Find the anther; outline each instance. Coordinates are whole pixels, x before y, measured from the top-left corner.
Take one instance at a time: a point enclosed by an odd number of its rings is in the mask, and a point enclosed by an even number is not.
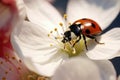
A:
[[[43,76],[41,76],[36,79],[38,80],[47,80],[47,78]]]
[[[59,38],[60,36],[60,35],[57,28],[54,28],[54,31],[56,31],[58,36]]]
[[[54,31],[57,31],[57,28],[55,28]]]
[[[76,52],[75,48],[73,46],[72,50],[73,49],[72,53],[75,54]]]
[[[64,14],[64,19],[67,19],[67,14]]]
[[[48,34],[48,37],[50,37],[50,34]]]
[[[5,71],[5,74],[8,74],[8,71]]]
[[[53,46],[53,44],[50,44],[50,46]]]
[[[20,63],[23,63],[21,62],[23,61],[19,60]]]
[[[59,24],[62,28],[63,27],[63,23],[60,22]]]
[[[0,64],[3,64],[2,60],[1,62],[0,60]]]
[[[64,24],[60,22],[59,24],[62,28],[63,32],[65,31],[63,25]]]
[[[16,59],[13,55],[12,59],[15,60]]]
[[[9,55],[7,54],[4,56],[8,59],[9,59]]]
[[[53,31],[50,31],[50,33],[53,33]]]
[[[19,68],[18,66],[18,70],[21,70],[20,66]]]
[[[69,21],[69,24],[68,22],[69,26],[72,25]]]
[[[2,80],[6,80],[6,77],[3,77]]]

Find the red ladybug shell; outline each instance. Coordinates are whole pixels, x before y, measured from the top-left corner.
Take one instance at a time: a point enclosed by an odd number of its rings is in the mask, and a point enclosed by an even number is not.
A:
[[[96,35],[101,33],[102,31],[99,25],[93,20],[86,18],[82,19],[81,19],[74,22],[73,24],[81,24],[82,28],[81,26],[82,34],[85,35]]]

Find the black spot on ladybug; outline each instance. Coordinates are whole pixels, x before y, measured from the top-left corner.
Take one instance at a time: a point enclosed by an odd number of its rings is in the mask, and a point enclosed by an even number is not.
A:
[[[96,27],[95,24],[92,23],[92,27],[95,28]]]
[[[86,29],[85,32],[86,34],[90,34],[91,33],[89,29]]]

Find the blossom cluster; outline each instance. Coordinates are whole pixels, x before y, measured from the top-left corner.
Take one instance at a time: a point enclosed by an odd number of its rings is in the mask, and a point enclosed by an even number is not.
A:
[[[96,43],[94,39],[91,39],[86,36],[86,41],[84,44],[84,37],[79,40],[73,47],[73,45],[78,38],[71,36],[72,40],[69,42],[63,43],[62,41],[64,37],[65,32],[69,30],[69,26],[70,26],[76,21],[84,18],[88,19],[88,18],[93,20],[100,25],[100,29],[101,28],[103,32],[114,20],[120,12],[120,0],[68,0],[65,13],[62,17],[62,15],[53,4],[58,0],[1,0],[0,3],[0,60],[0,80],[50,80],[48,79],[55,80],[117,80],[116,72],[113,65],[109,60],[110,59],[120,56],[120,34],[120,30],[119,26],[113,26],[116,27],[104,33],[103,33],[96,37],[99,42],[105,43],[103,44]],[[88,49],[86,49],[86,44],[87,46]]]

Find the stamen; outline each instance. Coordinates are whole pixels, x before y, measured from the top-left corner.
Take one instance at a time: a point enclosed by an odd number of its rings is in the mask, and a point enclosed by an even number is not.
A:
[[[59,24],[62,28],[63,27],[63,23],[60,22]]]
[[[13,55],[12,59],[15,60],[16,59]]]
[[[53,39],[56,37],[52,34],[53,32],[54,31],[50,31],[50,33],[46,35],[50,38]]]
[[[56,27],[54,30],[56,33],[57,31],[57,36],[60,37],[60,35]],[[56,37],[55,36],[55,38],[56,38]]]
[[[64,44],[64,50],[68,52],[70,51],[66,48],[67,44],[65,42]]]
[[[50,34],[48,34],[48,37],[50,37]]]
[[[73,46],[72,50],[73,49],[72,53],[75,54],[76,52],[75,48]]]
[[[64,17],[65,25],[65,29],[67,29],[68,25],[69,27],[67,20],[67,14],[64,14],[63,19]]]
[[[0,64],[3,64],[2,60],[1,62],[0,60]]]
[[[2,80],[6,80],[6,77],[3,77]]]
[[[5,71],[5,74],[8,74],[8,71]]]
[[[67,19],[67,14],[64,14],[64,19]]]
[[[54,31],[50,31],[51,35],[53,32]]]
[[[53,39],[54,39],[58,42],[55,44],[60,43],[62,42],[58,39],[62,39],[62,38],[59,33],[57,28],[54,28],[54,31],[57,32],[57,38],[54,34],[53,36],[53,31],[50,31],[50,33],[46,35],[50,38]],[[51,46],[51,45],[50,44],[50,46]],[[53,45],[52,44],[52,46],[53,46]]]
[[[23,63],[21,62],[23,61],[19,60],[20,63]]]
[[[68,22],[69,26],[73,24],[69,22],[69,24]]]
[[[56,31],[57,31],[57,28],[53,29]]]
[[[50,37],[51,35],[54,37],[56,36],[52,35],[53,32],[54,31],[50,31],[50,33],[46,36]]]
[[[62,28],[64,34],[65,31],[63,25],[64,24],[60,22],[59,24]]]
[[[18,70],[21,70],[21,67],[18,67]]]
[[[53,45],[54,44],[50,44],[51,48]]]

